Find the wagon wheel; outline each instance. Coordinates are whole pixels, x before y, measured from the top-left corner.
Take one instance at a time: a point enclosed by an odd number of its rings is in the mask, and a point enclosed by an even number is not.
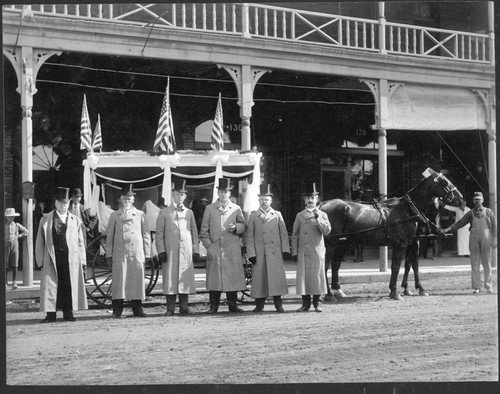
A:
[[[157,256],[153,256],[153,258],[145,263],[145,279],[147,284],[146,287],[145,292],[148,297],[155,286],[158,280],[159,274],[159,262]]]
[[[241,295],[239,299],[239,302],[244,303],[252,303],[255,301],[254,300],[250,298],[250,289],[252,281],[252,266],[251,262],[247,259],[245,255],[243,257],[244,260],[243,265],[245,278],[246,288],[245,290],[241,291]]]
[[[102,306],[110,306],[112,299],[111,293],[112,273],[112,268],[106,258],[105,246],[106,242],[106,235],[102,235],[88,244],[87,249],[87,283],[86,290],[87,294],[93,301]],[[152,263],[145,263],[145,280],[146,294],[149,294],[158,280],[158,271],[155,267],[155,259],[152,259]]]

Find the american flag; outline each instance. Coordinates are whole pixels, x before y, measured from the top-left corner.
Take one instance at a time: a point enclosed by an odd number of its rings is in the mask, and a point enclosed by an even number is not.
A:
[[[101,127],[100,118],[100,114],[98,114],[98,118],[95,130],[94,131],[92,147],[92,151],[102,150],[103,146],[102,141]]]
[[[219,97],[215,115],[211,136],[211,145],[212,149],[220,151],[224,149],[224,143],[223,136],[224,138],[223,125],[223,116],[221,99],[221,95],[219,92]]]
[[[172,117],[169,96],[169,78],[168,81],[165,96],[164,98],[159,121],[153,151],[165,151],[168,153],[172,153],[176,151],[176,145],[173,127]]]
[[[81,143],[80,150],[86,149],[91,152],[91,141],[92,135],[89,116],[88,112],[86,98],[86,94],[84,96],[81,119]]]

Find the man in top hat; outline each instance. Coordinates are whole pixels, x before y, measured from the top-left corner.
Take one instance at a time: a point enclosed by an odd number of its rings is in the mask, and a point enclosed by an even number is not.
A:
[[[256,211],[252,212],[248,220],[248,226],[246,236],[246,254],[252,265],[252,283],[250,296],[256,299],[256,307],[253,312],[262,312],[268,295],[273,297],[275,307],[278,312],[283,313],[282,296],[288,293],[288,289],[284,264],[284,259],[291,259],[289,239],[285,223],[280,212],[275,210],[271,206],[273,194],[271,192],[270,185],[261,185],[259,197],[260,208]]]
[[[28,230],[20,224],[14,221],[15,217],[21,216],[16,212],[14,208],[7,208],[5,212],[5,258],[6,270],[5,281],[7,286],[7,272],[12,269],[12,289],[18,289],[16,280],[19,256],[19,239],[28,236]]]
[[[324,237],[330,233],[331,227],[327,214],[317,208],[319,200],[315,182],[311,188],[306,191],[303,196],[305,205],[305,209],[297,214],[293,227],[292,236],[292,254],[294,261],[297,261],[296,289],[296,294],[302,295],[302,306],[297,311],[302,312],[309,311],[311,304],[311,300],[310,295],[313,295],[313,305],[317,312],[322,312],[322,308],[320,300],[320,295],[326,293],[325,258],[325,254],[326,250],[324,242]]]
[[[246,289],[242,257],[240,238],[247,229],[241,208],[229,200],[233,186],[228,178],[220,178],[217,185],[218,191],[218,200],[206,207],[202,221],[200,233],[200,239],[203,245],[207,249],[206,278],[206,287],[209,291],[210,303],[209,315],[217,312],[219,307],[221,292],[225,291],[230,312],[244,312],[237,305],[237,292]]]
[[[180,315],[188,315],[193,314],[188,307],[188,295],[196,293],[193,256],[198,254],[199,248],[198,232],[193,212],[184,205],[187,194],[184,181],[174,182],[172,189],[172,204],[160,211],[156,223],[156,246],[159,260],[162,265],[163,292],[166,296],[167,307],[166,316],[174,316],[176,297],[179,294]]]
[[[64,320],[75,321],[73,310],[88,309],[83,272],[83,268],[86,264],[85,236],[82,229],[82,223],[80,219],[68,211],[69,203],[69,188],[59,188],[54,197],[55,201],[55,209],[41,218],[36,241],[35,256],[37,265],[42,268],[40,295],[40,310],[47,313],[46,317],[42,322],[56,322],[56,309],[62,309]]]
[[[122,314],[124,299],[131,300],[134,316],[142,317],[146,316],[142,307],[142,302],[145,298],[144,267],[146,260],[150,258],[151,237],[149,228],[144,212],[135,208],[133,204],[136,198],[131,184],[123,187],[120,198],[120,208],[110,214],[106,232],[106,255],[111,264],[113,277],[112,286],[112,297],[113,311],[112,318],[120,318]]]
[[[77,188],[73,188],[70,193],[71,199],[69,206],[69,212],[80,218],[82,220],[84,227],[84,232],[89,238],[94,238],[94,228],[96,228],[97,220],[97,216],[90,213],[90,209],[85,209],[81,202],[82,198],[82,194],[81,189]],[[85,238],[86,242],[88,240]]]
[[[492,249],[497,247],[497,227],[495,215],[491,209],[483,206],[484,199],[482,192],[475,192],[473,198],[473,209],[465,213],[461,219],[443,231],[448,232],[457,230],[468,224],[470,225],[469,245],[471,264],[471,274],[473,294],[477,294],[480,292],[481,284],[480,264],[482,264],[484,272],[484,287],[488,293],[492,293],[491,255]]]

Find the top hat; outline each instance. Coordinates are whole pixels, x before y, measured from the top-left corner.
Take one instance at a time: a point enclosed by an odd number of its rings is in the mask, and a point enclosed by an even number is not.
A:
[[[316,195],[320,194],[319,193],[316,188],[316,183],[312,183],[312,185],[310,185],[306,186],[305,190],[303,194],[305,196]]]
[[[69,202],[70,196],[69,198],[69,194],[70,188],[62,187],[58,187],[57,190],[54,195],[55,200],[61,201],[64,202]]]
[[[5,217],[11,217],[20,216],[20,214],[16,212],[15,213],[15,208],[7,208],[5,211]]]
[[[228,178],[219,178],[217,188],[220,190],[229,191],[233,189],[233,187],[231,184],[231,180]]]
[[[474,192],[473,199],[473,200],[478,199],[484,199],[482,192]]]
[[[75,188],[71,190],[70,196],[72,197],[76,196],[77,197],[81,197],[82,195],[81,189],[79,188]]]
[[[272,197],[273,195],[271,191],[270,183],[266,185],[260,185],[260,191],[259,196],[270,196]]]
[[[172,191],[176,191],[182,193],[187,193],[186,186],[186,181],[184,180],[180,181],[173,182],[172,187]]]
[[[122,187],[121,196],[123,197],[127,197],[134,196],[135,194],[133,191],[133,185],[131,184],[129,184]]]

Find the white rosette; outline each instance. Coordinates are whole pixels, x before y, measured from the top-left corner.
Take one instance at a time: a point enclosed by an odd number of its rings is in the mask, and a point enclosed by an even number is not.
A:
[[[177,167],[180,163],[181,157],[177,152],[172,155],[160,155],[158,159],[161,167],[164,171],[163,183],[162,188],[162,197],[164,198],[166,207],[167,205],[168,207],[171,203],[172,183],[171,178],[171,168]]]
[[[248,215],[259,208],[259,202],[258,198],[261,174],[260,171],[260,164],[262,153],[260,152],[253,152],[249,154],[249,159],[250,163],[254,165],[252,178],[252,183],[248,184],[243,206],[243,211],[247,213]]]
[[[83,161],[84,171],[83,187],[84,189],[83,193],[85,197],[84,200],[84,208],[87,209],[92,207],[96,205],[92,203],[91,198],[93,197],[92,188],[92,180],[95,185],[95,174],[92,172],[97,168],[99,160],[97,156],[92,152],[87,153],[87,159]]]
[[[218,191],[217,187],[218,179],[222,178],[223,174],[222,175],[222,170],[223,164],[227,164],[229,160],[229,155],[224,153],[218,153],[211,156],[211,163],[216,165],[215,178],[214,185],[212,202],[215,202],[218,198]]]

